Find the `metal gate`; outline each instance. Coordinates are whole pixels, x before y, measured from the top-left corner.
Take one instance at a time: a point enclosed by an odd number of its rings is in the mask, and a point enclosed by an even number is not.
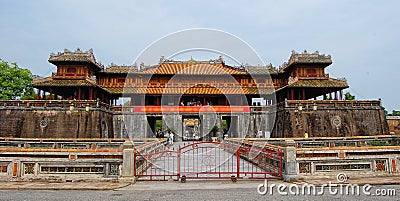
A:
[[[268,149],[268,147],[259,148],[253,147],[249,147],[221,142],[191,142],[180,146],[166,146],[161,149],[159,149],[145,153],[135,152],[134,158],[135,176],[140,180],[147,180],[151,181],[160,180],[178,180],[181,178],[202,178],[206,179],[223,178],[247,178],[251,179],[282,178],[282,150]]]

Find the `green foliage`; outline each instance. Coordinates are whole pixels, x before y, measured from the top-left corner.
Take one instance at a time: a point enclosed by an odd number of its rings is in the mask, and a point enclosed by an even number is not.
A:
[[[227,121],[226,120],[222,120],[222,124],[221,122],[222,126],[222,129],[227,129]]]
[[[345,94],[345,100],[355,100],[356,99],[355,96],[354,96],[348,92],[346,93]]]
[[[392,113],[387,113],[389,112],[385,110],[385,115],[390,116],[400,116],[400,111],[398,110],[393,110]]]
[[[9,63],[0,59],[0,100],[30,99],[35,97],[33,95],[34,93],[33,88],[30,86],[33,80],[31,72],[27,69],[23,69],[19,67],[16,63]]]
[[[174,127],[167,127],[166,131],[168,132],[166,133],[172,133],[176,134],[177,133]]]
[[[216,132],[220,131],[220,128],[216,125],[214,125],[211,130],[211,132],[215,133]]]
[[[162,126],[163,122],[162,120],[156,120],[156,130],[155,128],[156,131],[159,130],[161,131],[162,130]]]
[[[371,146],[395,146],[395,143],[391,142],[377,141],[372,141],[371,144]]]
[[[386,144],[384,142],[378,141],[375,141],[371,142],[371,145],[374,146],[383,146]]]
[[[123,105],[126,106],[131,106],[130,103],[131,105],[131,101],[126,101],[128,102],[124,102]]]
[[[29,84],[25,90],[24,95],[20,98],[23,100],[32,100],[36,99],[37,95],[37,93],[36,95],[33,89]]]

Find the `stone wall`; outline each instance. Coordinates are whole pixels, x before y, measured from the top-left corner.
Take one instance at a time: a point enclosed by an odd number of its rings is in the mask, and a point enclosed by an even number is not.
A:
[[[113,127],[112,114],[104,110],[92,108],[90,111],[86,111],[82,108],[76,108],[72,111],[67,108],[29,108],[18,107],[14,108],[4,108],[0,109],[0,137],[11,137],[34,138],[113,138]]]
[[[302,137],[307,132],[309,137],[315,137],[366,136],[389,134],[389,126],[379,101],[320,101],[308,100],[306,101],[287,101],[282,105],[266,107],[251,107],[251,112],[225,113],[202,113],[198,114],[190,113],[185,114],[179,113],[145,113],[135,112],[133,107],[126,110],[116,110],[116,108],[105,106],[95,101],[89,102],[75,103],[75,108],[70,108],[69,103],[49,106],[50,102],[42,101],[40,107],[28,103],[8,102],[6,106],[0,106],[0,137],[53,138],[152,138],[154,135],[148,123],[150,117],[164,120],[163,131],[173,127],[176,132],[176,138],[178,142],[182,134],[182,123],[184,116],[200,118],[202,136],[206,136],[212,127],[216,125],[221,129],[222,119],[229,119],[230,125],[227,136],[231,138],[240,137],[256,137],[257,131],[262,131],[264,137],[269,133],[274,137]],[[390,121],[391,129],[398,133],[399,120]],[[298,109],[297,104],[303,104],[303,109]],[[222,138],[224,132],[220,132],[217,137]],[[318,107],[314,110],[314,104]]]
[[[386,117],[389,128],[390,133],[393,134],[400,134],[400,116],[388,116]]]
[[[276,119],[272,137],[304,137],[306,131],[309,137],[325,137],[329,136],[333,137],[348,136],[366,136],[388,134],[389,132],[387,123],[385,117],[383,107],[357,108],[344,108],[339,107],[335,108],[321,108],[317,110],[304,110],[300,111],[292,108],[286,108],[279,110],[276,114]]]

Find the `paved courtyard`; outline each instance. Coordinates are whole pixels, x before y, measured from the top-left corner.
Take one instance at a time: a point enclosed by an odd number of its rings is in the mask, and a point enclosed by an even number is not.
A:
[[[399,200],[397,196],[386,196],[356,195],[330,195],[326,188],[324,194],[316,196],[295,195],[282,195],[275,193],[272,195],[262,195],[257,192],[257,186],[263,181],[243,181],[235,183],[224,181],[201,181],[197,180],[192,182],[188,181],[187,183],[183,184],[179,182],[141,182],[116,190],[104,190],[100,191],[86,190],[77,190],[73,191],[69,190],[0,190],[0,200],[65,200],[319,200],[323,201],[334,200],[346,200],[350,201],[357,200],[372,200],[376,201],[385,200]],[[379,188],[384,189],[396,189],[396,195],[400,195],[399,186],[393,185],[385,185],[381,186],[374,186],[373,189]],[[277,185],[281,183],[276,180]]]

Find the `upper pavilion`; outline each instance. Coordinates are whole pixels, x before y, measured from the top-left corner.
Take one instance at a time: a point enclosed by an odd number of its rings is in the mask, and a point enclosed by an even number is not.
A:
[[[288,61],[278,68],[274,68],[271,64],[266,66],[231,66],[226,64],[222,57],[207,61],[197,61],[191,58],[187,61],[177,61],[161,58],[159,64],[147,66],[143,64],[128,66],[111,65],[106,67],[97,62],[92,50],[84,51],[79,50],[71,51],[65,49],[64,52],[52,53],[48,61],[57,67],[57,71],[49,77],[34,80],[32,86],[39,90],[38,99],[42,98],[42,91],[49,94],[49,99],[99,100],[111,104],[116,104],[116,99],[123,97],[131,97],[131,105],[145,106],[150,105],[203,105],[207,104],[216,105],[250,105],[252,99],[261,97],[274,103],[289,100],[304,100],[311,99],[321,96],[325,99],[342,99],[342,90],[348,88],[347,80],[331,78],[324,70],[332,63],[331,56],[322,54],[318,52],[310,53],[306,52],[300,53],[293,51]]]

